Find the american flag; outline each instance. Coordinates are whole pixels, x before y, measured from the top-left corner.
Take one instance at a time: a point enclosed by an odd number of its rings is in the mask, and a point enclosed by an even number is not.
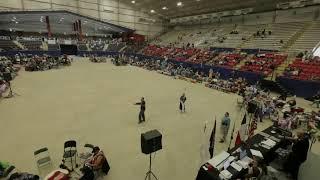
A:
[[[230,149],[231,143],[233,139],[234,129],[235,131],[235,123],[234,121],[233,129],[231,135],[229,144],[228,148],[228,152]]]
[[[250,124],[248,134],[250,139],[254,134],[254,130],[258,129],[257,128],[257,117],[254,116]]]

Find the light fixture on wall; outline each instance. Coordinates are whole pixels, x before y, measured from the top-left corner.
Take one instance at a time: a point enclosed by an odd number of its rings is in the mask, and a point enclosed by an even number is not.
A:
[[[130,2],[133,4],[135,4],[135,1],[133,0]]]
[[[182,2],[177,2],[177,6],[179,7],[183,5]]]
[[[150,11],[151,13],[155,13],[155,10],[151,9]]]
[[[164,10],[166,10],[169,9],[165,6],[161,8]]]

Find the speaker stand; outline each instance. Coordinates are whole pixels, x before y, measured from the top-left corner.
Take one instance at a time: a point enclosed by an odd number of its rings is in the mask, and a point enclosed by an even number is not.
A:
[[[9,88],[9,94],[4,98],[11,98],[17,95],[20,96],[20,95],[16,93],[12,90],[11,84],[12,83],[8,82]]]
[[[147,173],[146,174],[145,180],[148,180],[146,179],[151,180],[151,176],[152,176],[157,180],[158,180],[158,179],[152,171],[151,169],[152,165],[152,163],[151,152],[149,155],[150,160],[149,161],[149,169]]]

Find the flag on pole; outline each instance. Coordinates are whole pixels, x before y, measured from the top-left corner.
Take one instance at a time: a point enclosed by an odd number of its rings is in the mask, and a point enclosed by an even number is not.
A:
[[[234,121],[233,128],[231,135],[229,144],[228,148],[228,152],[230,149],[231,143],[233,139],[233,136],[235,128],[235,123]]]
[[[257,128],[257,117],[254,116],[250,124],[249,130],[248,133],[250,139],[254,134],[254,130],[258,129]]]
[[[237,136],[235,142],[235,146],[239,146],[240,145],[242,141],[240,137],[240,133],[238,130]]]
[[[211,159],[213,156],[214,148],[215,140],[216,126],[216,118],[215,120],[214,127],[211,134],[210,138],[209,142],[210,141],[209,149],[210,157]]]
[[[246,115],[247,114],[245,114],[241,123],[240,130],[239,132],[241,140],[244,141],[246,140],[247,130]]]

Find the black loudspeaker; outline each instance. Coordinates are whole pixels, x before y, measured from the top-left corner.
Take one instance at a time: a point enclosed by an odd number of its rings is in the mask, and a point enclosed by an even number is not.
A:
[[[249,103],[248,101],[247,112],[250,113],[255,113],[257,109],[258,108],[256,103],[251,101]]]
[[[12,81],[13,78],[12,77],[11,73],[3,73],[3,79],[7,82]]]
[[[152,130],[145,133],[141,134],[141,147],[142,153],[147,154],[149,154],[158,151],[158,150],[162,149],[162,134],[157,130]]]

